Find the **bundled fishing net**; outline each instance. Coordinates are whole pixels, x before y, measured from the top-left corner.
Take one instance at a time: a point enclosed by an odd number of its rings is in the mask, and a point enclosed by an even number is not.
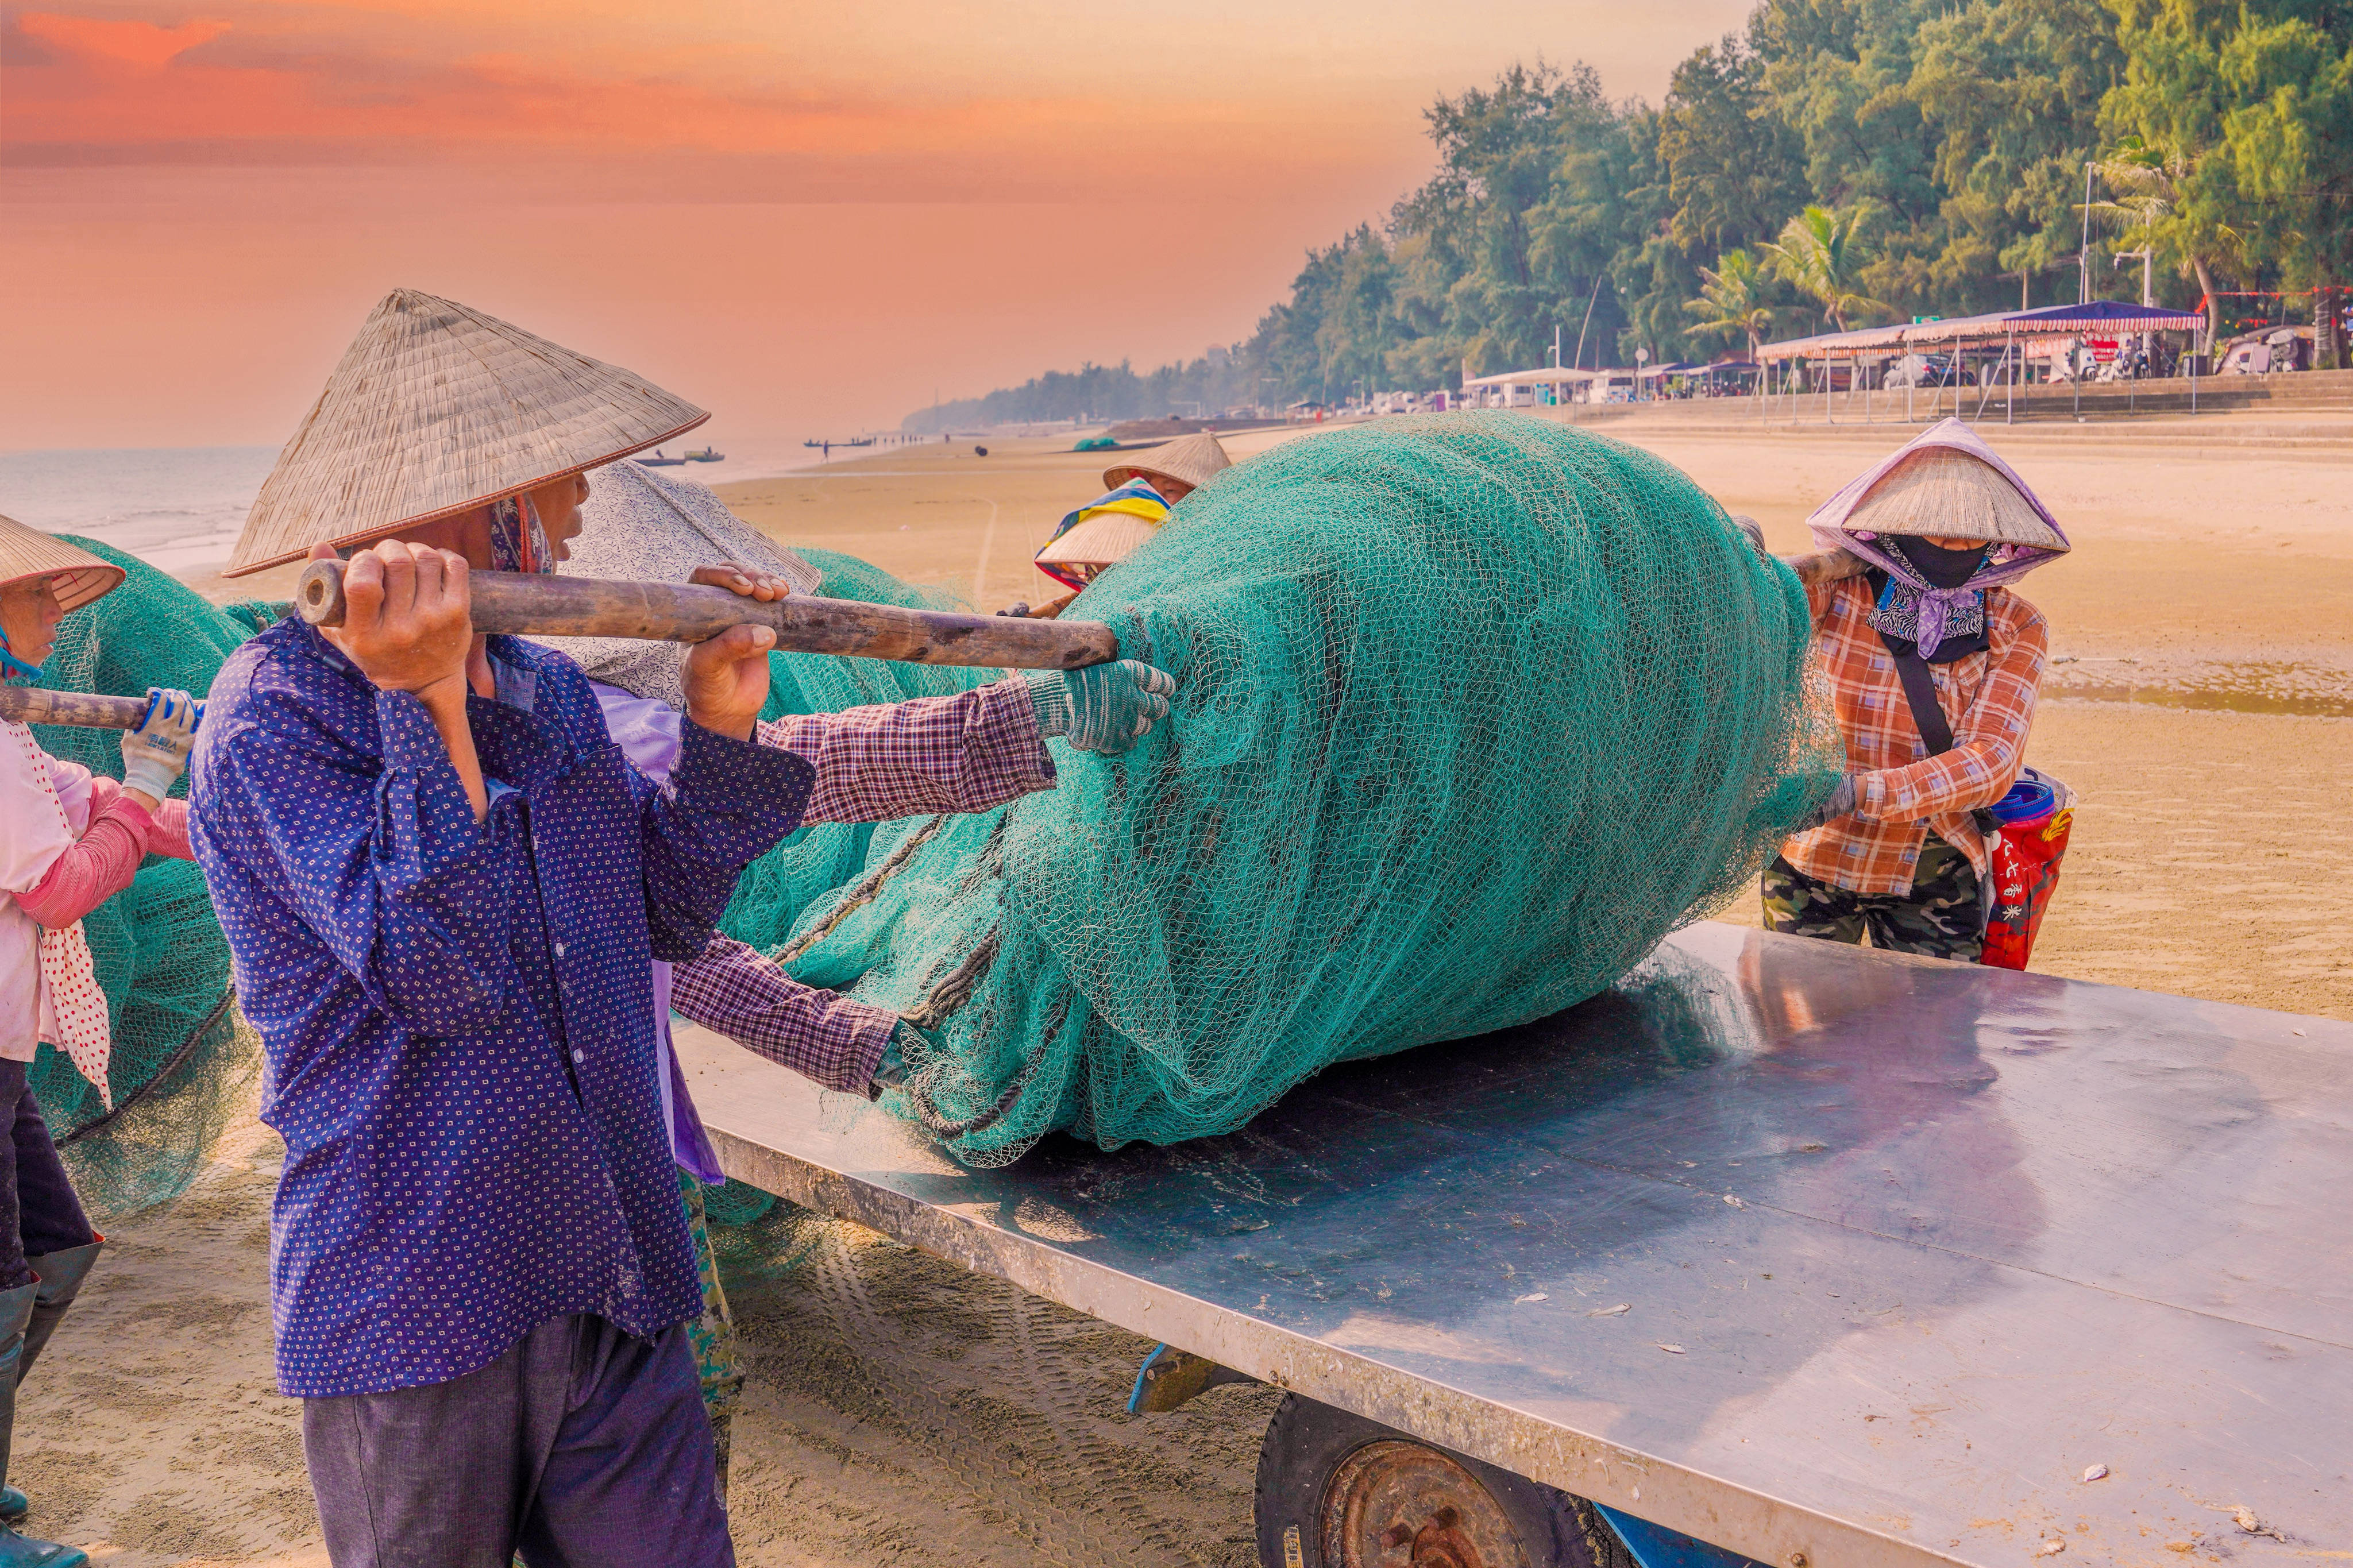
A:
[[[1802,702],[1809,616],[1796,579],[1758,558],[1718,506],[1669,464],[1618,444],[1519,416],[1451,416],[1336,431],[1290,443],[1220,476],[1066,613],[1112,624],[1124,652],[1176,676],[1173,719],[1116,760],[1055,750],[1061,786],[983,816],[804,830],[747,873],[724,924],[732,934],[780,954],[798,977],[904,1013],[926,1033],[907,1088],[884,1100],[972,1164],[1002,1163],[1054,1129],[1098,1141],[1166,1142],[1230,1131],[1324,1066],[1522,1024],[1601,991],[1669,932],[1739,890],[1823,787],[1831,766]],[[985,673],[779,655],[774,710],[811,711],[959,689]],[[920,602],[874,569],[810,552],[836,596]]]
[[[102,1214],[126,1214],[179,1194],[242,1103],[259,1060],[257,1044],[232,1005],[228,952],[196,866],[151,856],[128,888],[85,918],[84,927],[111,1012],[112,1045],[109,1073],[113,1112],[61,1052],[44,1044],[30,1073],[33,1089],[88,1205]],[[142,696],[151,685],[206,691],[227,654],[267,622],[267,613],[240,605],[241,615],[216,609],[179,582],[131,556],[86,538],[71,542],[126,569],[124,584],[62,621],[41,683],[57,690]],[[36,740],[52,754],[117,780],[121,776],[120,731],[35,725]]]

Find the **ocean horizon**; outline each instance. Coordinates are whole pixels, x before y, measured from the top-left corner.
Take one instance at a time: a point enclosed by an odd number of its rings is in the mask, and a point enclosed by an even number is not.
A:
[[[177,575],[215,572],[227,563],[255,498],[281,450],[273,445],[153,448],[75,448],[0,451],[0,513],[41,531],[92,538]],[[708,485],[766,478],[820,464],[820,454],[792,444],[768,440],[725,447],[726,459],[680,470]],[[672,444],[673,454],[699,442]]]

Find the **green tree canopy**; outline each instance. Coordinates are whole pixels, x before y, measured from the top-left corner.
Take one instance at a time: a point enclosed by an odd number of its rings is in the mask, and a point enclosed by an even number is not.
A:
[[[1743,30],[1696,48],[1674,71],[1662,103],[1610,102],[1590,68],[1519,65],[1425,111],[1438,169],[1386,216],[1310,254],[1291,289],[1229,353],[1149,373],[1085,367],[944,408],[950,421],[1104,416],[1459,384],[1459,376],[1548,363],[1557,330],[1564,359],[1598,366],[1647,349],[1659,360],[1701,357],[1807,313],[1842,324],[1868,316],[1957,313],[2074,299],[2086,216],[2095,224],[2087,270],[2096,294],[2137,297],[2138,275],[2112,272],[2103,247],[2156,251],[2164,302],[2184,306],[2225,289],[2311,291],[2353,282],[2353,0],[1760,0]]]

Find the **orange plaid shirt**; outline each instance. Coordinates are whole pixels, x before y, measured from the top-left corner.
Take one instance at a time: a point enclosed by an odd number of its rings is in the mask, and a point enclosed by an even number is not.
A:
[[[1955,736],[1954,749],[1928,757],[1889,653],[1870,621],[1875,600],[1868,580],[1858,575],[1809,589],[1815,630],[1812,655],[1817,692],[1827,700],[1846,745],[1848,769],[1858,776],[1855,812],[1786,840],[1781,854],[1791,866],[1815,879],[1864,895],[1909,895],[1926,831],[1931,831],[1968,857],[1982,879],[1990,870],[1987,847],[1969,814],[2003,797],[2019,774],[2047,653],[2047,625],[2033,605],[2005,587],[1984,594],[1989,650],[1930,667],[1938,702]]]

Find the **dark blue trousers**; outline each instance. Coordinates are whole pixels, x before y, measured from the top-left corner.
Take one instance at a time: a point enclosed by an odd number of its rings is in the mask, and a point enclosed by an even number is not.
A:
[[[15,1289],[35,1278],[25,1259],[87,1245],[96,1238],[26,1079],[29,1063],[0,1060],[0,1124],[11,1129],[14,1158],[0,1162],[0,1289]]]
[[[542,1324],[490,1365],[451,1382],[380,1394],[306,1399],[303,1447],[333,1568],[508,1568],[518,1552],[529,1568],[733,1568],[734,1557],[716,1486],[714,1443],[684,1324],[649,1341],[634,1338],[599,1317],[575,1314]]]

